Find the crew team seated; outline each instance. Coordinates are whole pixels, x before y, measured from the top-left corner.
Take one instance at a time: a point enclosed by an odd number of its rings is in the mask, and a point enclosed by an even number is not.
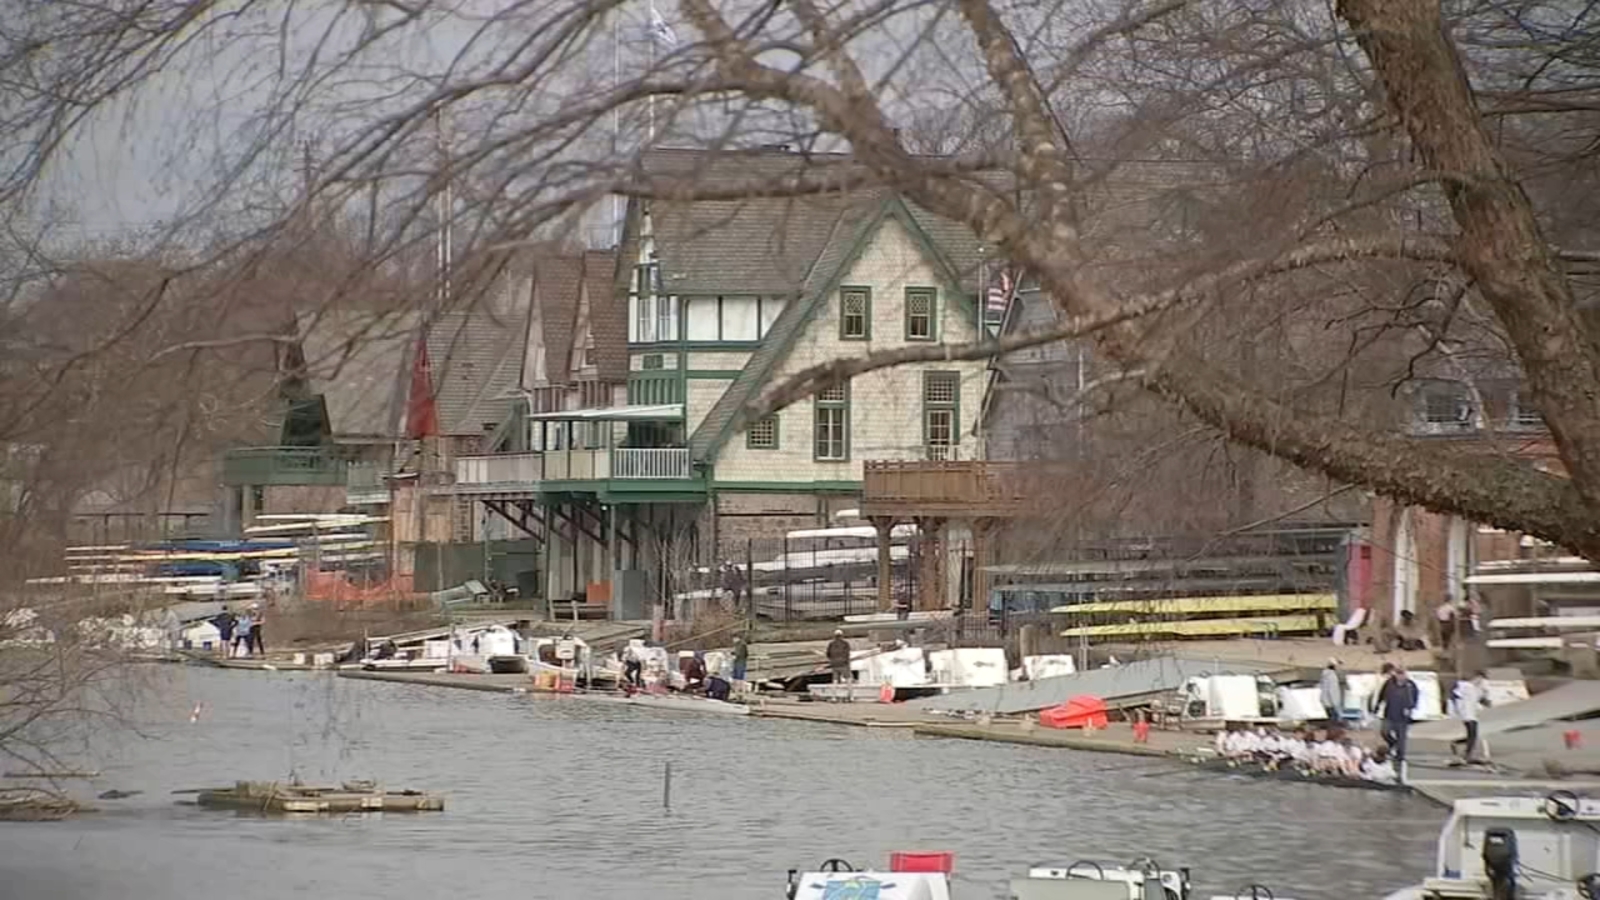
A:
[[[1237,765],[1253,763],[1271,771],[1287,767],[1309,774],[1367,780],[1380,783],[1395,783],[1395,769],[1386,748],[1381,746],[1370,751],[1357,742],[1349,732],[1339,728],[1297,729],[1287,731],[1261,726],[1251,728],[1230,726],[1216,733],[1215,748],[1218,756]]]

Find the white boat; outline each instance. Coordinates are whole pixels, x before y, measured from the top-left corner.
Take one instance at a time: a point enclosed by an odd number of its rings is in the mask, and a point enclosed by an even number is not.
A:
[[[785,900],[952,900],[953,855],[944,853],[896,854],[892,855],[889,870],[859,870],[843,859],[826,860],[813,871],[789,871]],[[1034,866],[1023,877],[1011,879],[1006,897],[1010,900],[1193,900],[1188,868],[1168,869],[1147,858],[1125,864],[1081,861],[1065,866]],[[1284,900],[1262,885],[1247,885],[1235,893],[1212,900]]]
[[[1529,900],[1568,900],[1600,898],[1600,800],[1584,799],[1562,790],[1540,799],[1523,796],[1458,799],[1440,833],[1434,876],[1389,895],[1388,900],[1500,900],[1514,897]]]

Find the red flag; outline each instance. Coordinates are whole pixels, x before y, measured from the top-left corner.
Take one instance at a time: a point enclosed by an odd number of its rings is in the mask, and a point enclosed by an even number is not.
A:
[[[419,337],[413,363],[407,410],[407,436],[414,441],[438,434],[439,428],[433,387],[431,366],[425,334]]]

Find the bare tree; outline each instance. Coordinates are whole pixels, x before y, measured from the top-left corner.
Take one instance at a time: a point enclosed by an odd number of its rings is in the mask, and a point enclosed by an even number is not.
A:
[[[542,238],[610,195],[725,198],[888,187],[935,215],[962,223],[1035,276],[1063,314],[1054,325],[983,344],[904,349],[826,365],[770,392],[752,415],[810,394],[824,383],[879,367],[930,359],[979,358],[1062,340],[1090,340],[1101,363],[1228,439],[1336,480],[1600,554],[1594,514],[1600,499],[1600,349],[1568,266],[1591,259],[1585,215],[1556,198],[1540,209],[1531,188],[1584,164],[1592,107],[1593,15],[1471,4],[1448,11],[1427,0],[1346,0],[1332,10],[1305,2],[1010,4],[980,0],[821,6],[807,0],[757,7],[682,0],[672,18],[677,34],[654,41],[638,10],[615,4],[353,4],[275,14],[248,0],[222,6],[163,1],[131,7],[110,2],[39,8],[19,24],[0,67],[21,90],[3,112],[11,165],[0,198],[28,198],[92,118],[200,70],[255,87],[244,123],[216,146],[220,175],[198,187],[188,211],[251,223],[228,234],[279,228],[293,217],[253,209],[242,186],[286,169],[291,135],[318,128],[327,140],[312,195],[337,208],[376,198],[391,222],[363,250],[382,259],[415,245],[447,184],[471,184],[446,211],[466,245],[487,250]],[[1348,378],[1379,360],[1403,371],[1418,338],[1410,287],[1443,276],[1465,287],[1459,305],[1505,342],[1559,450],[1565,476],[1536,471],[1502,455],[1414,441],[1383,420],[1350,416]],[[1196,162],[1191,187],[1214,195],[1213,239],[1148,236],[1141,247],[1104,240],[1091,201],[1135,160]],[[655,143],[724,148],[787,143],[803,163],[781,178],[659,177],[621,148]],[[1298,352],[1243,355],[1236,315]],[[916,134],[949,127],[962,136],[929,142]],[[1305,356],[1318,331],[1335,352]]]

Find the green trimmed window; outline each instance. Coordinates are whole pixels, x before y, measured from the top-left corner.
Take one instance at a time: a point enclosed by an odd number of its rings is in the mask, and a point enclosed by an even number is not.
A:
[[[870,340],[872,316],[871,289],[866,287],[845,287],[840,289],[840,302],[839,335],[841,340]]]
[[[775,414],[758,420],[750,424],[746,432],[746,445],[748,449],[757,450],[779,450],[779,417]]]
[[[936,293],[933,288],[907,287],[905,293],[905,340],[910,341],[932,341],[936,339],[935,325]]]
[[[954,458],[960,435],[960,372],[930,371],[924,373],[923,394],[923,438],[927,459],[942,460]]]
[[[656,370],[660,370],[664,368],[664,362],[662,354],[647,354],[642,357],[641,364],[641,369],[647,371]]]
[[[848,383],[826,389],[814,397],[815,437],[814,458],[818,461],[847,461],[849,457],[850,403]]]

